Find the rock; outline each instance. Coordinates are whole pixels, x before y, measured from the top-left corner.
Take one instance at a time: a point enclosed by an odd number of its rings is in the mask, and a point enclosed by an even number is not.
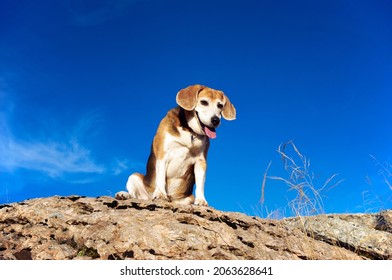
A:
[[[375,229],[383,231],[388,231],[386,232],[392,233],[392,211],[384,211],[377,215],[376,216],[376,224]]]
[[[309,236],[317,240],[323,241],[329,244],[345,248],[367,258],[374,259],[392,259],[392,244],[391,223],[392,211],[385,211],[378,214],[337,215],[322,215],[310,217],[304,217],[291,219],[287,219],[285,223],[300,229]]]
[[[222,212],[208,207],[184,206],[162,201],[119,200],[109,197],[92,198],[79,196],[42,198],[6,205],[0,205],[0,259],[144,259],[265,259],[269,260],[300,259],[359,259],[374,258],[392,259],[391,251],[390,212],[374,215],[354,216],[345,218],[322,216],[318,219],[312,217],[305,219],[305,231],[299,219],[283,220],[268,220],[237,213]],[[342,227],[341,223],[354,223],[358,226],[349,231],[335,228]],[[361,242],[371,232],[371,243]],[[321,230],[321,224],[325,225],[326,221],[331,228]],[[354,233],[364,238],[354,238],[350,235]],[[328,236],[336,236],[336,240]],[[370,244],[374,247],[366,248]],[[310,222],[313,218],[314,225]]]

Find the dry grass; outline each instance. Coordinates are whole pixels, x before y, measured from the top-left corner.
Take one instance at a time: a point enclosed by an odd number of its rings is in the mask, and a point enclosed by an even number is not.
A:
[[[379,175],[383,176],[384,180],[384,181],[390,189],[391,191],[392,189],[392,182],[391,184],[392,178],[392,165],[387,162],[380,162],[377,158],[372,155],[369,156],[375,161],[377,167],[378,166],[380,168],[378,172],[379,174]]]
[[[301,153],[297,146],[291,141],[279,146],[277,150],[283,164],[285,173],[284,176],[273,176],[269,175],[272,163],[271,161],[267,167],[262,180],[261,193],[261,200],[262,208],[266,210],[267,214],[267,218],[275,219],[288,218],[283,220],[289,224],[293,225],[302,231],[308,238],[303,241],[301,245],[305,246],[308,253],[308,257],[317,259],[320,249],[317,240],[326,241],[317,235],[316,231],[309,227],[309,223],[313,218],[306,217],[312,215],[324,214],[324,206],[323,199],[328,191],[336,187],[343,181],[338,178],[338,174],[334,174],[324,181],[320,182],[313,172],[310,159]],[[265,190],[270,179],[282,183],[292,195],[286,207],[271,211],[264,205],[265,199]],[[320,230],[325,233],[328,238],[328,243],[336,247],[346,246],[337,252],[333,259],[347,259],[347,250],[358,254],[360,257],[360,248],[355,247],[351,248],[344,245],[339,238],[338,234],[332,229],[328,223],[323,223],[319,225]],[[386,162],[382,163],[372,156],[379,168],[379,174],[382,175],[387,186],[392,190],[392,166]],[[373,201],[369,201],[369,193],[365,192],[362,194],[364,203],[376,203]],[[289,244],[294,248],[298,244]],[[378,206],[380,202],[376,201]]]
[[[392,192],[391,194],[387,192],[383,193],[384,191],[379,192],[381,190],[378,185],[374,186],[371,177],[367,176],[366,178],[366,182],[370,189],[366,190],[361,193],[362,197],[362,208],[365,213],[372,212],[378,212],[390,208],[390,201],[392,201]],[[372,155],[370,155],[371,159],[373,160],[374,164],[378,169],[378,176],[382,177],[385,184],[388,190],[392,191],[392,165],[386,161],[382,162]]]
[[[268,175],[272,162],[269,163],[263,177],[260,201],[264,209],[265,194],[265,190],[268,180],[273,180],[282,182],[288,188],[287,191],[294,193],[294,198],[289,201],[287,206],[288,210],[280,209],[270,212],[266,209],[268,218],[276,219],[277,218],[296,217],[301,231],[310,238],[304,240],[301,246],[306,247],[311,260],[313,254],[317,260],[319,250],[316,239],[312,232],[307,230],[304,216],[323,214],[324,210],[323,198],[326,192],[339,185],[344,180],[338,180],[338,174],[334,174],[321,184],[316,180],[316,176],[311,167],[311,163],[310,159],[303,155],[294,143],[292,141],[279,145],[277,151],[283,164],[286,176],[272,176]],[[337,259],[342,259],[346,258],[343,252],[339,251],[335,257]],[[293,243],[293,248],[298,245]]]
[[[334,174],[327,179],[322,185],[317,185],[316,182],[315,175],[311,168],[311,163],[310,159],[303,155],[292,141],[279,145],[277,152],[279,153],[286,172],[286,177],[274,176],[269,176],[268,173],[272,162],[270,162],[264,174],[261,193],[262,193],[260,202],[264,205],[265,197],[265,188],[268,179],[283,182],[288,188],[288,192],[294,192],[295,196],[288,204],[290,211],[289,216],[306,216],[324,213],[323,195],[326,192],[340,184],[343,180],[336,181],[338,174]],[[276,216],[276,210],[268,214],[268,217]]]

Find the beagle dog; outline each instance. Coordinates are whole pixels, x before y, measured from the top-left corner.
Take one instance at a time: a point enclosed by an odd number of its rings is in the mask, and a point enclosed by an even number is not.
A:
[[[126,199],[133,198],[147,200],[162,199],[184,204],[208,205],[204,195],[204,186],[207,166],[206,161],[210,140],[216,137],[216,129],[220,124],[221,115],[225,120],[234,120],[236,116],[236,109],[225,94],[221,91],[213,89],[200,85],[193,85],[179,91],[176,97],[176,101],[179,106],[170,110],[160,123],[152,143],[151,150],[146,169],[146,176],[136,172],[129,177],[126,187],[128,192],[122,191],[116,194],[116,199]],[[193,187],[196,183],[195,195],[193,195]]]

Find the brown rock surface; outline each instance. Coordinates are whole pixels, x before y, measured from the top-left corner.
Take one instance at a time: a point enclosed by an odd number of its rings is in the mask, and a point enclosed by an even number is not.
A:
[[[318,240],[321,240],[327,243],[348,249],[368,258],[375,259],[392,259],[392,242],[391,225],[392,211],[385,211],[378,214],[334,215],[321,215],[310,217],[304,217],[286,220],[287,223],[300,229],[309,236]]]
[[[267,220],[236,213],[223,212],[206,207],[183,206],[160,201],[143,201],[133,200],[119,201],[109,197],[90,198],[77,196],[41,198],[7,205],[0,205],[0,259],[272,259],[392,259],[391,246],[391,211],[373,215],[349,215],[321,216],[282,220]]]

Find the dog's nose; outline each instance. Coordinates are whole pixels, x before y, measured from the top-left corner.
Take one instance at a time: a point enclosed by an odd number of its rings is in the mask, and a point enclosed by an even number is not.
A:
[[[220,123],[220,119],[216,116],[215,116],[211,118],[211,122],[214,127],[217,127]]]

